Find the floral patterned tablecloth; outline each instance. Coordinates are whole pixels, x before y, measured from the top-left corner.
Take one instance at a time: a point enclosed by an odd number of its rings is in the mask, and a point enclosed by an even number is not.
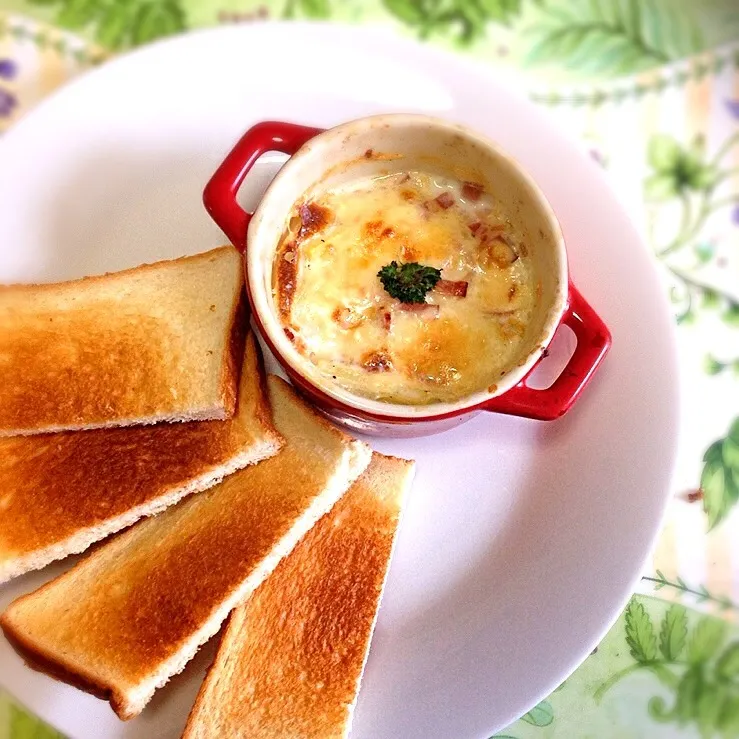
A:
[[[333,0],[0,0],[0,132],[5,130],[55,88],[119,50],[199,26],[284,18],[324,18],[353,23],[382,23],[515,74],[534,99],[579,136],[591,155],[603,166],[653,252],[674,310],[682,371],[684,418],[673,502],[652,561],[647,565],[640,589],[598,648],[554,693],[511,726],[496,735],[497,739],[714,737],[739,738],[739,300],[739,5],[727,0]],[[0,739],[23,739],[61,736],[0,690]]]

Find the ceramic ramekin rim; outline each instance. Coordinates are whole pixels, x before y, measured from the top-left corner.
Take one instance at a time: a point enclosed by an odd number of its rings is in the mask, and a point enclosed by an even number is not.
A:
[[[561,322],[568,303],[568,273],[566,249],[561,227],[551,206],[538,185],[518,161],[493,141],[466,126],[424,114],[392,113],[364,117],[345,122],[324,131],[313,138],[285,163],[267,188],[249,224],[245,257],[247,285],[252,306],[260,325],[280,363],[286,364],[308,384],[340,406],[352,411],[395,420],[418,421],[447,416],[484,407],[486,402],[503,394],[520,383],[538,362]],[[264,238],[260,231],[265,212],[283,180],[289,177],[305,158],[324,148],[336,146],[345,136],[375,128],[380,131],[388,126],[434,127],[452,135],[460,135],[491,151],[523,185],[528,195],[550,224],[553,236],[552,245],[556,251],[559,274],[555,276],[556,291],[537,344],[519,364],[500,378],[494,391],[479,391],[454,402],[437,402],[421,405],[403,404],[374,400],[349,392],[321,375],[311,363],[299,353],[285,334],[280,319],[272,310],[260,268],[260,251],[249,247],[258,238]],[[280,234],[270,233],[276,250]],[[286,215],[295,203],[285,203]]]

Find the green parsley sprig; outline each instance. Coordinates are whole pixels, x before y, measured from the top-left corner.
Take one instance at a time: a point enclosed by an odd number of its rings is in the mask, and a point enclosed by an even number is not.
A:
[[[441,270],[414,262],[402,264],[393,261],[381,269],[378,274],[384,289],[393,297],[404,303],[424,303],[427,292],[433,288],[441,278]]]

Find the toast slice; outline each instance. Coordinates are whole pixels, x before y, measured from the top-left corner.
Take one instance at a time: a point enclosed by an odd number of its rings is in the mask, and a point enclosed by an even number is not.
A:
[[[325,514],[370,462],[370,448],[338,431],[301,401],[283,380],[272,376],[267,380],[275,425],[286,441],[279,455],[227,477],[222,483],[138,524],[101,547],[69,571],[33,593],[15,600],[0,618],[5,635],[30,665],[107,700],[122,720],[138,715],[156,690],[183,669],[201,645],[217,632],[230,611],[256,588],[320,517]]]
[[[0,294],[0,436],[187,420],[224,419],[234,415],[246,324],[241,255],[231,245],[194,256],[155,263],[116,273],[56,284],[2,286]]]
[[[92,430],[0,438],[0,583],[69,555],[83,551],[93,543],[136,522],[140,517],[156,514],[190,494],[211,487],[227,475],[277,453],[283,442],[272,424],[259,348],[251,332],[246,340],[236,417],[225,421],[207,421]]]
[[[315,526],[246,603],[233,610],[214,661],[189,717],[183,739],[216,739],[222,737],[258,739],[330,739],[347,736],[388,567],[404,497],[413,477],[413,463],[375,453],[368,468],[326,517]]]

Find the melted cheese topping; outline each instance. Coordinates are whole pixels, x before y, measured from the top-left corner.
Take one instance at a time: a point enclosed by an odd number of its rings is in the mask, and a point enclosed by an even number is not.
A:
[[[494,385],[519,359],[522,339],[535,300],[534,277],[526,249],[514,227],[491,199],[476,186],[415,171],[361,180],[322,195],[320,202],[299,203],[277,253],[273,273],[274,296],[286,332],[297,348],[328,379],[363,397],[399,403],[423,404],[439,401],[452,402]],[[426,294],[426,306],[408,306],[387,294],[378,277],[378,270],[394,260],[400,263],[415,262],[440,269],[443,281],[467,282],[465,297],[444,292],[444,282]]]

